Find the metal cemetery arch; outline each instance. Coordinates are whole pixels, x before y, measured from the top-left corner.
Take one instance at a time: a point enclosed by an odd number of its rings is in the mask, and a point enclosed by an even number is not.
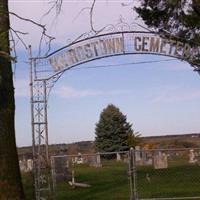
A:
[[[196,71],[200,72],[200,68],[198,64],[195,65],[195,59],[200,53],[200,47],[193,47],[186,43],[174,40],[169,40],[162,38],[157,34],[152,32],[136,31],[130,31],[129,29],[126,31],[122,28],[120,32],[113,32],[80,39],[56,51],[45,57],[32,57],[30,50],[30,80],[31,108],[32,130],[34,172],[35,188],[36,200],[46,199],[50,199],[52,195],[52,190],[50,182],[50,167],[48,149],[48,132],[47,109],[48,96],[55,83],[65,71],[78,65],[102,58],[121,55],[138,54],[145,54],[160,55],[172,57],[186,61],[192,65]]]

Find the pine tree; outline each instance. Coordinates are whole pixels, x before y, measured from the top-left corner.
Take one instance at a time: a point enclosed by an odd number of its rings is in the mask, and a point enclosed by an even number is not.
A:
[[[122,114],[122,112],[115,106],[111,104],[110,104],[101,112],[99,121],[96,125],[95,133],[96,135],[95,141],[96,147],[99,152],[108,152],[121,151],[128,150],[129,146],[128,145],[128,134],[133,132],[132,128],[132,124],[128,123],[127,120],[126,116]]]
[[[128,133],[127,142],[127,144],[130,149],[131,147],[135,148],[135,146],[139,145],[141,141],[141,136],[140,138],[141,134],[140,136],[139,132],[135,132],[131,131]]]

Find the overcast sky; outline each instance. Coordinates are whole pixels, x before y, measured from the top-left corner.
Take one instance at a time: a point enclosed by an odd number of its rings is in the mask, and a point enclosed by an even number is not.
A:
[[[84,140],[94,140],[95,134],[94,135],[95,123],[98,121],[100,113],[110,102],[119,107],[122,112],[127,115],[127,120],[133,124],[133,128],[144,136],[170,134],[180,134],[185,133],[200,132],[200,77],[192,68],[188,63],[174,59],[167,61],[163,61],[170,58],[160,56],[140,55],[129,55],[103,59],[90,62],[80,66],[76,69],[65,72],[61,78],[54,87],[50,96],[48,108],[49,132],[49,139],[50,143],[66,143]],[[69,41],[90,30],[89,15],[89,8],[91,5],[92,1],[69,1],[65,0],[63,4],[61,14],[55,19],[55,9],[49,16],[43,16],[52,5],[46,1],[33,1],[9,0],[9,10],[23,17],[30,18],[47,26],[48,33],[56,38],[53,42],[52,47],[52,51],[66,45]],[[28,75],[27,52],[23,46],[18,41],[17,45],[18,61],[15,72],[16,119],[16,137],[18,146],[31,145],[30,105],[28,82]],[[121,18],[128,23],[136,22],[142,24],[133,11],[131,1],[108,1],[98,0],[94,10],[94,28],[99,29],[109,24],[118,24]],[[27,45],[31,43],[36,57],[41,31],[34,25],[11,16],[11,25],[13,29],[30,33],[22,38]],[[164,60],[161,62],[146,64],[135,64],[125,65],[129,63],[147,61],[153,60]],[[91,69],[87,69],[88,66],[103,66],[114,65],[117,67],[111,67]]]

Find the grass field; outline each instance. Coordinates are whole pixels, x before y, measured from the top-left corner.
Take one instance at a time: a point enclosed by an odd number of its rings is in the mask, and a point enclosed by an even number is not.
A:
[[[139,197],[146,198],[151,198],[182,197],[190,197],[199,196],[200,198],[200,167],[198,166],[175,166],[177,167],[173,167],[166,169],[159,169],[155,170],[150,168],[144,168],[138,171],[138,191]],[[150,178],[150,182],[146,179],[147,173]]]
[[[104,199],[109,200],[114,200],[118,199],[120,200],[125,199],[129,199],[129,186],[127,176],[127,169],[125,165],[117,162],[113,163],[112,164],[107,162],[108,163],[104,163],[104,167],[100,168],[89,167],[85,166],[77,166],[75,170],[75,181],[80,182],[82,182],[90,184],[92,186],[89,188],[77,188],[73,189],[67,184],[63,184],[59,185],[58,190],[58,194],[57,196],[59,200],[68,200],[66,199],[75,200],[79,199],[84,200],[100,200]]]
[[[103,168],[95,168],[82,165],[75,166],[75,181],[78,182],[87,183],[92,186],[89,188],[76,188],[74,189],[66,183],[62,183],[58,184],[57,189],[57,198],[55,199],[62,200],[129,200],[129,182],[127,172],[127,164],[116,162],[108,161],[103,163]],[[139,198],[152,198],[183,197],[187,197],[200,196],[200,167],[193,165],[175,165],[166,169],[162,169],[156,170],[151,167],[142,167],[138,168],[137,178],[138,186],[138,192]],[[27,199],[32,199],[32,188],[30,176],[25,175],[24,180],[25,190],[26,188]]]

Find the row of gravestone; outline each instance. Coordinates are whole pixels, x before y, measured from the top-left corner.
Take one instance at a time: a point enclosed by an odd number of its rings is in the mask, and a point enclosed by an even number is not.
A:
[[[101,155],[99,153],[91,155],[83,155],[80,153],[78,153],[78,156],[72,158],[71,161],[74,164],[87,164],[92,167],[100,167],[102,166],[101,159]]]
[[[155,154],[148,156],[148,152],[146,151],[141,150],[140,147],[136,147],[135,158],[137,166],[138,165],[154,165],[154,169],[167,168],[168,166],[168,157],[171,155],[168,155],[159,151]],[[101,160],[101,156],[99,153],[87,156],[85,156],[80,153],[79,152],[77,156],[72,158],[71,161],[72,163],[81,164],[89,164],[89,166],[94,167],[101,167],[102,165]],[[32,171],[33,167],[33,160],[31,159],[25,160],[25,159],[19,161],[20,170],[24,172],[27,172]],[[193,149],[190,149],[189,154],[189,162],[190,164],[194,164],[198,162],[197,156],[197,152],[196,151],[195,153]],[[116,157],[115,155],[117,161],[122,161],[128,163],[128,158],[127,154],[116,153]],[[67,158],[67,163],[70,159]],[[69,164],[68,164],[67,169],[69,166]]]
[[[189,150],[189,154],[187,150],[178,152],[175,150],[170,153],[167,154],[163,152],[158,150],[154,151],[146,151],[139,148],[141,147],[136,147],[135,157],[136,163],[136,165],[153,165],[155,169],[169,168],[168,167],[168,158],[173,157],[175,160],[174,155],[178,157],[184,155],[187,157],[188,157],[188,163],[191,164],[196,164],[198,161],[198,157],[200,156],[200,152],[196,152],[192,149]]]
[[[164,153],[159,152],[158,154],[153,157],[154,168],[157,169],[169,168],[168,167],[168,156],[170,156]],[[188,153],[189,158],[188,163],[191,164],[196,164],[198,161],[197,157],[196,157],[193,149],[192,148],[189,152],[189,155]]]
[[[53,159],[53,163],[54,179],[56,182],[65,181],[72,181],[73,179],[72,173],[74,169],[73,166],[74,164],[78,164],[78,165],[82,164],[86,164],[92,167],[102,167],[101,159],[101,155],[99,153],[91,155],[82,155],[80,152],[76,157],[64,156],[58,156],[51,158]],[[166,168],[168,167],[167,161],[167,157],[163,154],[157,154],[159,155],[155,157],[154,161],[154,165],[155,169]],[[117,162],[125,162],[128,164],[129,161],[127,153],[116,153],[115,156],[111,155],[115,157]],[[142,158],[136,155],[136,162],[138,163],[147,165],[148,164],[152,164],[152,162],[146,161],[147,160],[141,162]],[[102,155],[102,157],[104,156],[106,155]]]
[[[87,164],[92,167],[101,167],[102,165],[101,161],[103,157],[104,158],[107,158],[112,159],[116,158],[117,161],[122,161],[126,163],[128,163],[128,154],[126,153],[116,153],[104,154],[96,153],[98,154],[88,155],[83,155],[80,153],[78,153],[78,156],[74,157],[72,160],[73,163],[78,164]]]

